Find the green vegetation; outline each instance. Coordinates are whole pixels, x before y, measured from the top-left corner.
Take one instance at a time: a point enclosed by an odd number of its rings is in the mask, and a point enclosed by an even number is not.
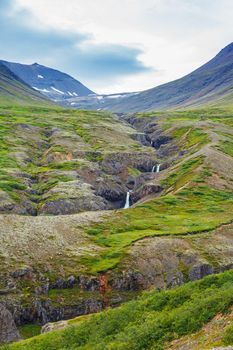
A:
[[[128,253],[134,242],[149,237],[180,237],[205,234],[211,236],[211,231],[224,224],[232,222],[233,198],[230,186],[221,187],[217,182],[220,176],[214,154],[215,169],[209,160],[212,152],[216,152],[216,146],[231,157],[231,137],[220,135],[215,147],[211,138],[218,126],[230,125],[230,119],[226,112],[222,115],[217,111],[187,111],[156,114],[152,116],[165,135],[171,136],[172,140],[160,148],[166,151],[160,162],[164,165],[160,174],[144,174],[153,185],[163,186],[163,192],[152,194],[150,200],[127,210],[112,211],[109,215],[104,215],[99,221],[86,218],[79,224],[78,217],[67,218],[67,223],[59,218],[42,219],[51,224],[51,232],[47,235],[46,244],[50,247],[44,253],[40,247],[40,235],[46,237],[47,227],[38,228],[37,223],[36,249],[41,249],[44,261],[39,261],[41,256],[30,251],[30,260],[24,256],[24,247],[16,250],[11,261],[13,269],[19,260],[23,264],[24,260],[51,280],[56,280],[61,275],[65,278],[79,272],[96,275],[111,269],[120,270],[126,264],[131,262]],[[31,201],[40,214],[46,203],[52,207],[54,202],[60,199],[79,198],[79,194],[86,196],[86,189],[79,188],[79,183],[102,183],[105,179],[109,187],[127,180],[129,175],[136,177],[143,173],[137,169],[136,157],[142,160],[144,152],[155,157],[160,154],[151,147],[145,147],[137,144],[132,136],[133,130],[107,113],[77,111],[51,107],[12,107],[2,109],[0,113],[0,138],[2,145],[0,153],[0,189],[7,206],[10,199],[20,206],[21,202]],[[65,331],[43,336],[23,343],[25,349],[75,349],[162,349],[165,343],[176,337],[196,331],[216,313],[228,308],[232,300],[228,292],[233,289],[232,274],[227,273],[222,276],[178,288],[173,291],[147,294],[138,300],[124,306],[118,310],[109,311],[99,315],[72,322],[73,327]],[[78,287],[70,289],[56,289],[49,291],[48,295],[42,297],[56,307],[77,305],[88,299],[103,301],[104,296],[97,292],[84,292]],[[36,282],[32,282],[16,286],[22,293],[22,301],[26,307],[31,304]],[[135,159],[127,164],[121,173],[112,176],[111,167],[132,155]],[[25,325],[19,330],[25,338],[39,333],[39,328],[32,325]],[[204,250],[199,254],[209,262],[214,257]],[[137,293],[129,291],[121,299],[134,298]],[[180,268],[188,279],[188,267],[184,264]],[[224,341],[230,343],[230,331],[226,330]],[[20,349],[20,343],[11,346],[6,349]],[[139,115],[134,117],[146,119],[147,115]],[[115,291],[112,291],[110,299],[113,300]],[[109,170],[106,164],[109,159],[110,165]],[[107,337],[102,334],[105,329]]]
[[[161,350],[172,340],[197,331],[217,314],[228,312],[233,304],[233,271],[207,277],[202,280],[186,284],[168,291],[156,292],[148,292],[134,301],[129,302],[118,308],[106,311],[99,314],[84,318],[80,321],[74,322],[67,329],[46,334],[28,340],[3,347],[6,350],[43,350],[47,349],[56,350],[76,350],[80,349],[93,350],[103,350],[107,349],[122,350],[147,350],[152,349]],[[224,342],[229,344],[232,340],[230,327],[223,336]]]
[[[41,326],[33,324],[26,324],[24,325],[19,327],[19,332],[22,338],[25,339],[33,337],[39,335],[41,331]]]
[[[167,188],[166,192],[170,192],[171,190],[175,191],[179,189],[183,186],[188,184],[189,181],[194,181],[197,177],[197,172],[195,175],[195,170],[201,165],[203,164],[203,158],[204,157],[200,156],[199,157],[193,158],[190,159],[185,162],[179,166],[175,167],[167,178],[163,180],[162,184]]]
[[[135,141],[130,138],[129,133],[133,131],[126,126],[122,127],[120,122],[107,113],[67,110],[59,107],[47,106],[6,106],[2,105],[0,115],[0,140],[1,144],[0,157],[0,189],[8,194],[13,202],[29,200],[40,202],[39,196],[45,193],[60,182],[72,181],[78,177],[71,173],[77,172],[84,167],[91,168],[93,163],[101,163],[107,154],[122,151],[135,151]],[[32,190],[39,194],[31,194],[32,191],[28,191],[28,178],[32,179]],[[143,151],[142,147],[138,142],[138,151]],[[52,130],[56,130],[54,136]]]
[[[224,345],[233,345],[233,323],[227,327],[224,332],[223,337],[223,341]]]
[[[180,147],[182,150],[186,150],[186,151],[192,147],[192,151],[196,151],[202,147],[200,146],[202,146],[208,142],[208,138],[207,134],[200,129],[192,126],[188,126],[186,127],[181,127],[177,128],[172,132],[172,136],[177,139],[177,143]]]
[[[219,149],[223,152],[231,156],[232,158],[233,156],[233,141],[223,140],[225,141],[221,141],[218,147],[218,149]]]
[[[233,122],[232,118],[233,112],[233,106],[226,106],[224,107],[210,107],[195,109],[188,109],[173,111],[161,111],[142,113],[138,113],[138,117],[149,118],[155,117],[161,119],[163,124],[166,129],[177,123],[192,122],[192,123],[201,122],[210,122],[218,124],[223,124],[233,126]]]
[[[125,211],[118,212],[111,218],[106,219],[104,222],[96,225],[92,228],[88,228],[87,232],[95,243],[103,247],[105,251],[97,258],[88,257],[82,258],[81,262],[90,268],[92,272],[103,271],[117,266],[122,258],[126,253],[129,246],[134,242],[145,237],[151,236],[184,235],[197,233],[212,230],[222,223],[226,223],[232,220],[233,201],[232,193],[212,189],[205,185],[193,185],[180,191],[175,195],[167,195],[136,207]]]

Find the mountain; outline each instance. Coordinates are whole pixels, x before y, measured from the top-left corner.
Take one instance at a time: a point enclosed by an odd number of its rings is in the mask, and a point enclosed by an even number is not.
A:
[[[44,66],[37,63],[30,65],[16,63],[4,61],[0,61],[2,63],[10,69],[14,73],[25,82],[36,90],[37,90],[49,98],[58,101],[62,101],[68,98],[80,96],[87,96],[94,93],[80,82],[68,75],[57,70],[50,68]]]
[[[233,42],[218,53],[218,55],[198,69],[182,78],[166,84],[129,96],[126,95],[117,99],[111,100],[104,100],[101,108],[111,110],[117,112],[131,112],[157,110],[174,109],[188,107],[194,107],[209,104],[222,103],[220,104],[232,103],[233,99]]]
[[[37,102],[44,103],[49,101],[41,94],[37,91],[33,89],[23,81],[9,69],[5,65],[0,62],[0,101],[6,103],[13,103],[11,102],[24,104],[27,103],[39,103]]]

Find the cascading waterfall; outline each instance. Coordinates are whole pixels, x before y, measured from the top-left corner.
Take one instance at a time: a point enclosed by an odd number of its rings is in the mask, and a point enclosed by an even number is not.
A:
[[[156,168],[156,174],[157,173],[159,173],[160,169],[160,164],[155,165],[157,166],[154,165],[152,168],[152,173],[154,173]]]
[[[130,191],[128,191],[126,196],[126,200],[125,204],[124,209],[128,209],[130,206]]]

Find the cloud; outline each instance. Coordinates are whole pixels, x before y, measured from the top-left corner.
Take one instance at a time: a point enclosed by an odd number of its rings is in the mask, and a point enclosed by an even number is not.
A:
[[[9,60],[31,63],[34,61],[60,69],[75,76],[79,79],[94,81],[101,79],[107,82],[119,79],[123,76],[128,75],[137,74],[152,70],[139,60],[139,56],[143,53],[140,49],[126,45],[102,44],[97,44],[91,41],[92,36],[88,33],[71,32],[66,30],[51,28],[44,26],[27,10],[20,7],[14,6],[16,3],[3,0],[0,5],[0,20],[1,24],[0,39],[1,43],[0,52],[0,57]]]
[[[102,92],[131,91],[146,89],[183,76],[207,61],[223,47],[232,41],[233,35],[232,19],[233,5],[232,0],[134,0],[70,0],[66,2],[62,0],[0,0],[0,12],[5,14],[0,17],[0,38],[2,42],[0,53],[2,58],[27,62],[38,61],[43,64],[52,66],[71,74],[85,83],[93,90],[98,89]],[[6,6],[10,1],[14,8],[6,14]]]
[[[113,79],[120,76],[125,75],[137,74],[142,72],[151,71],[151,68],[145,66],[138,58],[143,52],[140,49],[132,47],[132,48],[126,46],[120,45],[102,45],[90,44],[83,47],[82,45],[71,52],[70,66],[73,71],[75,67],[79,67],[80,72],[89,78],[94,76],[94,79]]]

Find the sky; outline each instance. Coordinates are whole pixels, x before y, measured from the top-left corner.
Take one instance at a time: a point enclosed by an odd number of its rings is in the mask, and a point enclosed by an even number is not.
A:
[[[71,75],[93,90],[98,93],[113,93],[144,90],[181,77],[202,65],[214,56],[224,47],[233,41],[233,29],[232,22],[233,0],[66,0],[0,0],[0,59],[16,62],[31,64],[35,62],[58,69]]]

